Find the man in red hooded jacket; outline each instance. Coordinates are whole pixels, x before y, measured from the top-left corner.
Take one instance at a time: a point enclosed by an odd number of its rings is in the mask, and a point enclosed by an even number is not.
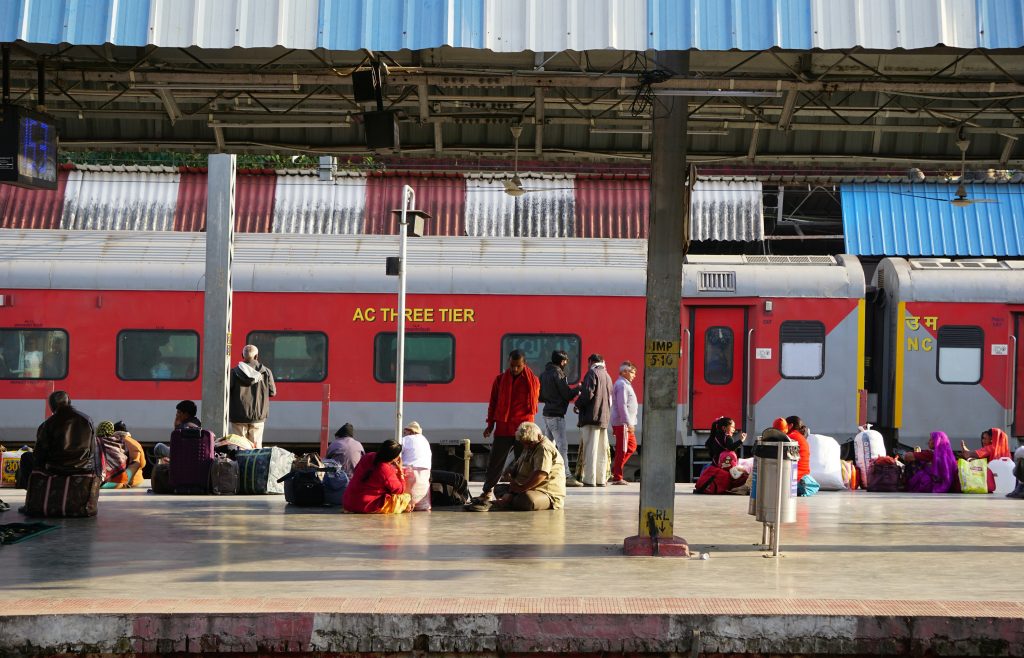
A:
[[[483,433],[484,439],[494,434],[482,495],[476,500],[484,504],[491,499],[493,489],[500,477],[510,450],[517,449],[515,435],[520,423],[533,422],[538,408],[540,381],[526,364],[525,355],[519,349],[510,351],[507,369],[496,377],[492,385],[486,421],[487,425]]]

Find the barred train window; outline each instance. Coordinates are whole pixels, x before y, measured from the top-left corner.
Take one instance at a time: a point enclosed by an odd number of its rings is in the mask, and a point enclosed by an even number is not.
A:
[[[734,334],[731,328],[723,326],[712,326],[705,331],[704,342],[704,378],[707,383],[713,385],[724,385],[730,383],[733,377]]]
[[[822,377],[824,373],[825,328],[823,323],[816,321],[784,321],[780,328],[780,374],[785,379],[817,379]]]
[[[552,352],[558,350],[566,352],[568,356],[568,362],[565,368],[565,372],[568,382],[579,382],[581,355],[581,340],[579,336],[570,334],[506,334],[501,341],[501,356],[500,369],[504,370],[507,364],[508,354],[515,349],[521,350],[524,354],[531,369],[538,373],[543,370],[545,366],[550,360]]]
[[[0,379],[36,379],[57,380],[67,377],[68,345],[68,334],[62,329],[23,329],[1,328],[0,333]]]
[[[246,342],[257,347],[259,360],[272,371],[275,381],[286,382],[321,382],[327,377],[327,335],[321,332],[275,331],[255,331],[248,334]]]
[[[982,373],[984,338],[983,330],[976,326],[943,326],[938,330],[937,345],[937,378],[940,383],[949,384],[976,384],[981,381]]]
[[[407,383],[450,383],[454,378],[454,337],[450,334],[420,332],[416,333],[407,332],[405,343],[405,361],[404,378]],[[393,333],[380,333],[375,336],[374,347],[374,378],[380,382],[396,382],[396,357],[397,335]]]
[[[124,330],[117,335],[117,376],[123,380],[154,381],[194,381],[199,375],[199,337],[196,332],[188,330]]]

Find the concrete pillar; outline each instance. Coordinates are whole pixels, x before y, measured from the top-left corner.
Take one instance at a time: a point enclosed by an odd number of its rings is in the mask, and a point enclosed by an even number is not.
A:
[[[211,430],[218,437],[225,436],[228,428],[228,376],[232,355],[231,325],[233,292],[231,276],[235,215],[235,194],[236,156],[232,154],[211,154],[208,160],[208,202],[207,213],[205,279],[201,417],[205,428]]]
[[[675,96],[655,96],[653,109],[651,192],[647,268],[642,440],[641,483],[638,535],[625,540],[625,552],[632,555],[689,555],[685,540],[675,536],[674,511],[676,448],[679,384],[681,273],[687,240],[688,212],[684,183],[687,179],[686,149],[687,98]],[[688,73],[688,52],[663,52],[657,54],[658,65],[679,75]]]

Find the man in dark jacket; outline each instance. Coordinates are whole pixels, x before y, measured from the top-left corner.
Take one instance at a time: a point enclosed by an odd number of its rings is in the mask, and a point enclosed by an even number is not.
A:
[[[546,434],[555,445],[562,458],[566,472],[565,485],[569,487],[583,486],[568,471],[568,446],[565,431],[565,417],[569,403],[578,395],[578,387],[569,386],[564,370],[568,362],[568,353],[559,350],[552,353],[551,358],[540,378],[540,390],[539,401],[544,403],[543,416]]]
[[[580,464],[576,467],[584,486],[605,486],[608,478],[609,452],[608,428],[611,415],[611,399],[613,383],[606,370],[603,357],[599,354],[591,354],[588,360],[589,368],[580,386],[576,407],[579,418],[578,425],[581,431],[580,444]]]
[[[40,425],[37,431],[35,448],[33,454],[35,470],[61,475],[96,474],[96,445],[93,426],[89,418],[72,407],[68,394],[64,391],[55,391],[47,398],[52,415]]]
[[[253,345],[246,345],[242,351],[242,359],[230,374],[229,417],[232,433],[242,436],[252,441],[257,449],[261,448],[265,422],[269,412],[269,398],[277,394],[272,372],[258,360],[258,348]]]

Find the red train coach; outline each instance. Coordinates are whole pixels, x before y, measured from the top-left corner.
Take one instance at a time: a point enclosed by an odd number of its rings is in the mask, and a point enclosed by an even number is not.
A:
[[[0,309],[0,439],[9,444],[28,440],[45,413],[43,399],[52,388],[67,389],[78,405],[94,418],[124,419],[137,435],[150,442],[166,438],[178,399],[200,397],[205,236],[183,233],[5,231],[0,238],[0,294],[5,299]],[[490,384],[511,348],[525,349],[530,365],[539,373],[553,348],[570,353],[569,378],[576,380],[589,352],[603,353],[613,374],[619,361],[644,362],[644,240],[424,238],[410,241],[406,417],[420,421],[432,441],[481,437]],[[749,431],[764,427],[777,415],[802,414],[817,432],[849,435],[858,421],[862,374],[864,273],[854,257],[703,257],[690,257],[683,271],[680,445],[701,444],[713,418],[728,414]],[[393,236],[236,235],[232,351],[255,343],[279,383],[267,427],[266,442],[313,444],[319,440],[322,404],[329,399],[330,427],[352,421],[365,441],[375,442],[388,435],[393,417],[396,279],[385,276],[385,258],[397,252]],[[634,383],[642,401],[642,377]]]

